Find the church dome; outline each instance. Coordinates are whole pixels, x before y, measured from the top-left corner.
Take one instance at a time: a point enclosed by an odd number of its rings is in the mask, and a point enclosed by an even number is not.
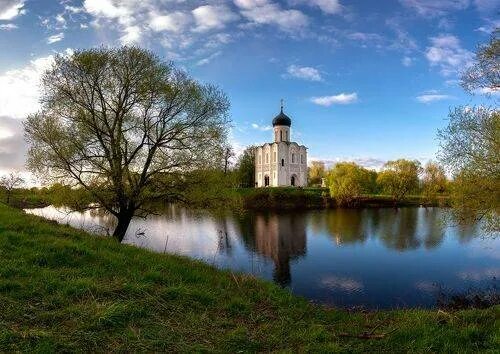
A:
[[[273,120],[272,123],[273,127],[276,126],[286,126],[290,127],[291,125],[291,119],[285,114],[284,114],[282,108],[281,111]]]

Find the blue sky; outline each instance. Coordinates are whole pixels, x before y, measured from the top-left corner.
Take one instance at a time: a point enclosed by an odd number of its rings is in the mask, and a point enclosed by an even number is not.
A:
[[[285,99],[285,111],[292,119],[292,138],[309,147],[309,158],[328,161],[353,160],[370,167],[379,167],[384,161],[401,157],[425,160],[433,158],[438,148],[435,132],[445,125],[449,107],[468,104],[494,104],[498,96],[467,95],[458,85],[459,73],[471,63],[476,46],[487,41],[491,30],[499,25],[500,0],[382,0],[378,1],[320,0],[45,0],[0,0],[0,145],[0,170],[23,169],[25,146],[22,137],[21,121],[26,114],[37,109],[39,75],[50,65],[54,53],[102,45],[137,44],[151,49],[166,60],[172,60],[200,81],[218,84],[230,96],[233,125],[231,139],[238,151],[248,145],[271,140],[270,123],[279,110],[280,98]]]

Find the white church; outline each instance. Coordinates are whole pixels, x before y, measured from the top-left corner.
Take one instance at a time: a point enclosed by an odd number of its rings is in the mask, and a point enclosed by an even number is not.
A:
[[[255,157],[255,187],[282,187],[286,186],[303,187],[307,186],[307,148],[303,145],[291,141],[290,130],[291,124],[291,120],[287,115],[283,113],[283,104],[281,104],[281,112],[272,120],[274,135],[274,142],[265,144],[256,148]]]

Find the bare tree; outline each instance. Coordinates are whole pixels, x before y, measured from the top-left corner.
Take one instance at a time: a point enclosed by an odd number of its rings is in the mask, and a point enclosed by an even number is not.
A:
[[[169,178],[197,169],[207,168],[220,163],[218,151],[225,146],[228,120],[229,101],[223,92],[214,86],[200,84],[169,63],[165,63],[151,52],[135,47],[123,47],[116,49],[103,48],[78,51],[69,56],[58,55],[52,68],[45,73],[42,80],[43,93],[41,111],[29,116],[25,124],[25,136],[30,145],[28,156],[28,167],[40,175],[57,181],[74,182],[88,190],[99,204],[119,219],[113,236],[121,242],[134,215],[148,212],[148,202],[168,194],[175,178]],[[169,181],[160,188],[156,185],[158,180]]]
[[[15,188],[19,187],[25,182],[23,178],[20,176],[18,172],[11,172],[11,173],[7,175],[2,177],[0,180],[0,186],[4,188],[6,192],[6,203],[9,204],[12,193],[12,192]]]
[[[230,145],[224,147],[223,159],[224,163],[224,174],[227,174],[229,168],[231,163],[231,159],[236,156],[235,155],[234,151]]]

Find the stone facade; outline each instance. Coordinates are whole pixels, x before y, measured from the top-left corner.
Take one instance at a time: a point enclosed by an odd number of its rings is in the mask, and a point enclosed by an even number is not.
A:
[[[274,142],[257,147],[255,155],[255,187],[269,187],[288,186],[303,187],[307,186],[307,147],[290,141],[290,130],[291,120],[282,111],[273,121],[273,128]]]

